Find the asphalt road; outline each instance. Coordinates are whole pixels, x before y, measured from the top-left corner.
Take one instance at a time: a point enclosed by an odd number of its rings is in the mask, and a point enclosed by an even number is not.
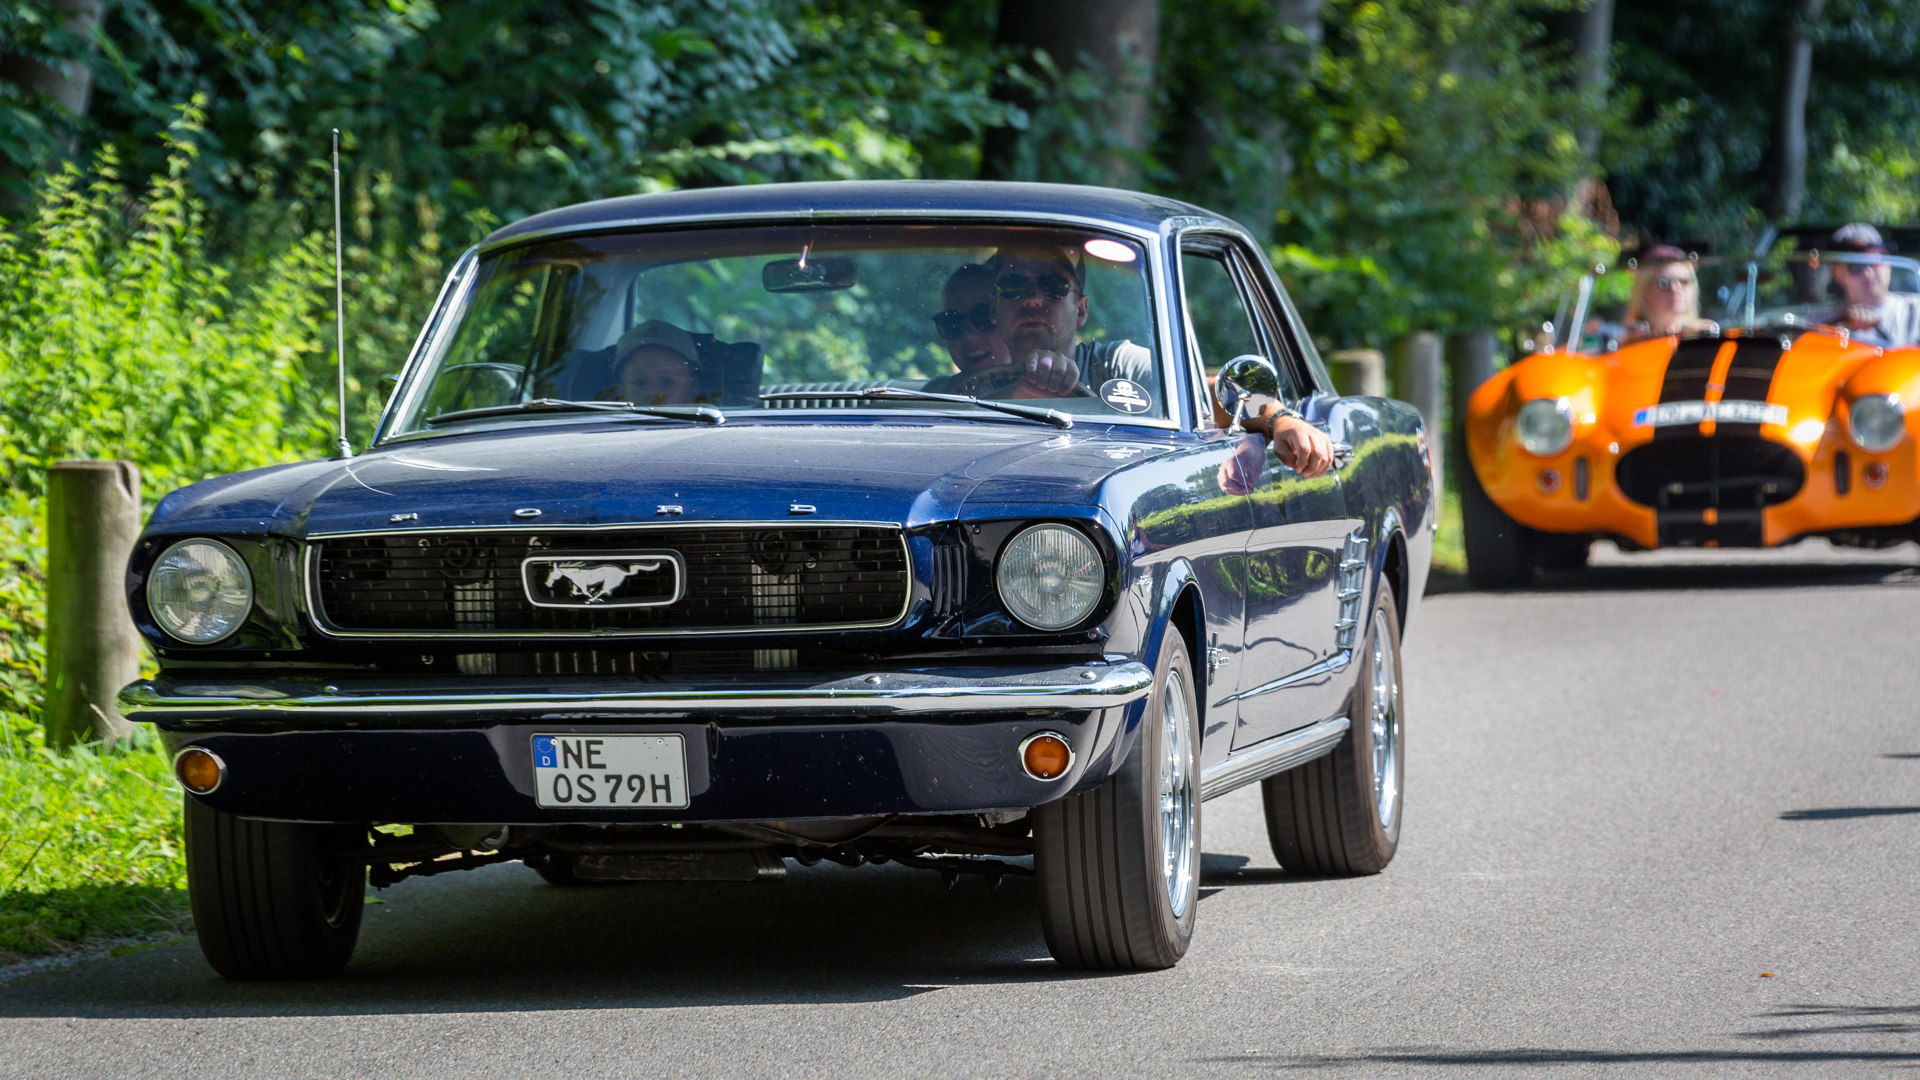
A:
[[[1047,958],[1026,882],[944,889],[936,875],[895,868],[797,870],[779,884],[557,890],[518,865],[400,884],[369,911],[359,953],[345,977],[322,984],[229,986],[214,976],[188,942],[0,987],[0,1077],[541,1076],[566,1077],[1164,1075],[1580,1075],[1879,1074],[1920,1067],[1920,724],[1920,554],[1909,548],[1871,558],[1804,547],[1704,565],[1700,557],[1602,555],[1595,570],[1529,594],[1430,596],[1407,640],[1408,812],[1399,857],[1382,876],[1301,880],[1275,868],[1252,788],[1205,806],[1205,877],[1194,949],[1174,971],[1121,977],[1061,972]]]

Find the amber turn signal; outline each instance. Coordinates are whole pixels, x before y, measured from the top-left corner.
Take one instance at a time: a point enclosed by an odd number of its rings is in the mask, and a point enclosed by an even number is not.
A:
[[[226,769],[224,762],[216,755],[205,749],[197,746],[184,749],[174,759],[174,769],[177,779],[186,790],[197,795],[207,795],[216,790],[224,780]]]
[[[1051,732],[1042,732],[1029,737],[1021,743],[1020,750],[1021,763],[1027,774],[1037,780],[1052,781],[1065,775],[1073,764],[1073,753],[1071,745],[1064,736]]]

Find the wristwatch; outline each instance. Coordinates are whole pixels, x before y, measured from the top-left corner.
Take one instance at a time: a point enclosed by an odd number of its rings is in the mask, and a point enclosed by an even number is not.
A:
[[[1257,432],[1264,434],[1268,441],[1272,443],[1274,436],[1274,420],[1282,416],[1305,420],[1304,416],[1298,411],[1283,403],[1279,403],[1275,411],[1257,419],[1261,422],[1263,430]]]

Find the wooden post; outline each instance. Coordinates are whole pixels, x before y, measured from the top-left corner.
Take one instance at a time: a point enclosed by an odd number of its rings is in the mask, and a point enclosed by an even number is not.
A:
[[[1442,494],[1444,446],[1443,349],[1438,334],[1423,331],[1409,334],[1395,340],[1392,345],[1395,396],[1415,406],[1421,414],[1425,423],[1432,460],[1436,503]]]
[[[1380,351],[1369,349],[1336,350],[1325,357],[1327,366],[1338,390],[1343,396],[1384,396],[1386,392],[1384,359]]]
[[[123,461],[61,461],[48,468],[48,587],[45,728],[49,745],[67,745],[95,739],[112,740],[130,734],[133,726],[116,712],[114,698],[123,686],[139,677],[142,644],[129,613],[125,592],[126,567],[141,528],[140,473],[134,464]]]
[[[1448,441],[1448,453],[1455,454],[1455,469],[1470,467],[1466,452],[1466,428],[1467,404],[1474,391],[1498,371],[1497,340],[1494,331],[1482,329],[1455,332],[1446,342],[1447,363],[1450,384],[1449,405],[1453,431]]]

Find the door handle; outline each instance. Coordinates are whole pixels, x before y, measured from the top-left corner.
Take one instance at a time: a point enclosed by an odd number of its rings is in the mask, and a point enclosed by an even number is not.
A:
[[[1331,449],[1334,465],[1343,466],[1351,463],[1355,457],[1355,449],[1351,444],[1337,441],[1331,444]]]

